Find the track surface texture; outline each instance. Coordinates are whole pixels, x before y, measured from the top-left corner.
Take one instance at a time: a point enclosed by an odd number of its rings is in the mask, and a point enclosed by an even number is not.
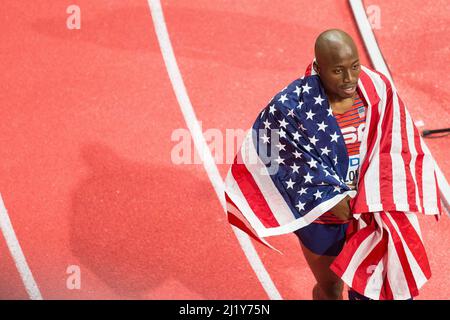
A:
[[[202,163],[174,165],[171,156],[175,144],[173,132],[187,127],[164,63],[147,1],[77,0],[81,13],[81,30],[69,30],[66,25],[68,1],[22,1],[4,0],[2,4],[0,66],[2,70],[0,156],[0,192],[29,267],[44,299],[268,299],[268,295],[252,269],[227,219]],[[176,59],[196,115],[204,130],[217,129],[225,135],[227,129],[248,129],[259,112],[277,91],[301,75],[312,58],[315,37],[327,28],[342,28],[355,38],[363,64],[371,65],[347,1],[320,0],[316,1],[285,0],[281,1],[162,0],[162,8]],[[450,35],[448,28],[449,1],[434,1],[425,7],[422,1],[379,1],[365,1],[365,5],[378,4],[381,14],[381,27],[374,32],[397,87],[415,121],[422,120],[426,128],[448,127],[450,96],[448,70]],[[293,234],[268,239],[285,254],[273,252],[257,243],[253,244],[282,299],[310,299],[314,280]],[[417,299],[448,299],[450,295],[450,278],[446,273],[449,261],[450,222],[447,216],[437,223],[434,218],[419,216],[433,275]],[[4,238],[0,237],[0,299],[29,299],[28,295]],[[450,177],[449,138],[425,140],[445,175]],[[81,289],[67,288],[68,266],[80,267]],[[230,165],[225,156],[216,161],[223,179]],[[237,145],[227,154],[234,155]]]

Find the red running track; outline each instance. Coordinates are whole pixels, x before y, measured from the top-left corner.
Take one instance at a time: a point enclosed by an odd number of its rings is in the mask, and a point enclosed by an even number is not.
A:
[[[202,164],[174,165],[170,153],[176,143],[170,139],[174,130],[186,126],[167,74],[146,0],[136,0],[129,4],[108,0],[78,0],[82,21],[81,30],[67,30],[66,9],[72,1],[19,2],[8,0],[2,3],[0,66],[2,71],[0,157],[0,190],[18,239],[44,299],[267,299],[267,295],[248,262],[230,227]],[[356,39],[364,63],[369,64],[347,1],[283,1],[276,4],[272,1],[170,0],[162,3],[168,29],[180,69],[197,116],[204,129],[248,129],[258,112],[277,91],[302,73],[312,56],[314,38],[325,29],[335,27],[345,29]],[[448,68],[443,60],[449,56],[448,1],[436,1],[425,8],[419,0],[408,2],[376,1],[381,10],[381,29],[374,31],[401,95],[408,105],[415,120],[423,120],[427,127],[448,127]],[[270,238],[271,243],[284,252],[283,256],[254,244],[277,289],[284,299],[310,299],[314,280],[303,258],[294,235]],[[434,275],[423,289],[418,299],[449,299],[450,277],[443,272],[449,261],[450,222],[446,217],[436,224],[432,218],[420,217],[423,234]],[[0,299],[28,299],[27,293],[2,237],[0,243]],[[446,146],[448,138],[426,141],[447,177],[450,169]],[[81,271],[81,290],[69,290],[66,285],[69,265],[78,265]],[[223,178],[230,165],[217,164]]]

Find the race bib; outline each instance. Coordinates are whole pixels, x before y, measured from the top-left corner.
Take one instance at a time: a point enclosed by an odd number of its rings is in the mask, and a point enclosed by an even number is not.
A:
[[[345,182],[348,184],[356,184],[358,176],[360,161],[359,155],[355,155],[353,156],[349,156],[349,164],[346,178]]]

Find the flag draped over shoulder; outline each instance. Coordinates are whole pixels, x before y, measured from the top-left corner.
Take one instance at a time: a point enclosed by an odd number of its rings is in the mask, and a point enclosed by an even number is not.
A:
[[[345,183],[349,162],[343,136],[333,114],[322,85],[310,64],[303,77],[294,81],[277,94],[261,112],[248,132],[227,176],[225,193],[229,221],[260,241],[271,247],[263,238],[292,232],[309,224],[349,195],[354,219],[344,248],[331,267],[353,290],[373,299],[406,299],[418,295],[418,289],[430,278],[431,274],[415,212],[436,215],[441,211],[433,159],[430,154],[393,84],[382,74],[363,67],[358,82],[358,93],[367,102],[366,125],[360,148],[360,165],[357,191],[351,190]]]

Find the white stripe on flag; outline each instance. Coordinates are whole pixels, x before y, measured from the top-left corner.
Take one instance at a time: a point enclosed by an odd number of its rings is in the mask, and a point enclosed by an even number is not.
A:
[[[403,266],[399,258],[396,248],[394,244],[393,237],[387,225],[383,222],[383,227],[389,235],[388,248],[387,253],[388,257],[386,269],[387,269],[387,276],[394,300],[405,300],[411,298],[411,296],[407,282],[406,277],[403,270]]]
[[[240,213],[241,211],[231,203],[229,202],[227,202],[227,211],[230,213],[235,214],[238,218],[241,214]],[[258,234],[256,235],[260,238],[258,239],[272,249],[282,254],[283,253],[274,247],[263,238],[258,236]],[[244,233],[247,237],[246,238],[250,240],[249,236],[245,231],[241,230],[238,228],[236,228],[236,230],[244,235]],[[251,227],[254,229],[252,225]]]
[[[368,128],[370,127],[370,123],[372,114],[372,104],[370,100],[366,90],[360,78],[358,81],[358,86],[360,89],[367,103],[366,120],[365,128],[360,146],[360,163],[363,163],[365,159],[367,151],[367,144],[369,133],[368,135],[369,131]],[[358,181],[359,183],[359,179],[360,175],[358,175]]]
[[[379,75],[364,67],[362,68],[371,79],[378,96],[381,97],[378,107],[379,120],[377,128],[377,135],[372,152],[369,156],[370,163],[365,176],[365,181],[370,181],[370,190],[366,192],[366,201],[370,211],[377,211],[382,210],[380,192],[380,183],[379,179],[380,175],[379,158],[379,146],[382,132],[381,126],[385,111],[385,101],[386,89],[384,82]]]
[[[393,88],[393,108],[392,141],[390,153],[392,161],[393,198],[397,211],[409,211],[409,208],[407,196],[405,166],[402,155],[402,143],[401,120],[401,115],[397,92]]]
[[[246,137],[243,142],[242,155],[243,160],[248,170],[252,175],[258,187],[266,200],[271,211],[280,225],[279,227],[265,228],[263,234],[266,236],[280,235],[292,232],[310,224],[325,212],[332,208],[344,198],[348,195],[353,198],[356,194],[356,191],[347,191],[319,204],[302,217],[296,219],[294,214],[282,196],[270,177],[268,170],[259,157],[252,141],[251,132]],[[251,163],[246,163],[247,159],[257,159]],[[247,149],[247,154],[244,153]]]
[[[410,152],[411,156],[411,160],[409,165],[409,169],[412,175],[413,180],[415,185],[415,190],[416,204],[420,212],[422,212],[419,193],[419,186],[417,182],[416,171],[415,167],[416,163],[417,155],[417,151],[415,145],[414,125],[410,115],[406,107],[405,109],[406,117],[406,122],[407,138]]]
[[[263,164],[255,149],[252,136],[252,130],[249,131],[243,142],[243,148],[241,148],[243,161],[249,172],[250,172],[267,203],[273,215],[280,225],[286,225],[296,220],[293,212],[289,207],[270,177],[267,167]],[[257,160],[249,163],[247,159]],[[247,150],[249,154],[245,154]]]
[[[311,66],[311,75],[317,75],[317,74],[314,68],[314,62],[316,62],[316,57],[315,59],[314,57],[313,62]]]
[[[346,269],[341,278],[347,285],[351,287],[356,272],[360,265],[378,244],[382,239],[382,229],[378,229],[371,233],[365,240],[361,242],[356,250],[353,255]],[[380,223],[379,218],[377,218],[377,213],[373,213],[374,217],[377,221],[377,223]]]
[[[423,172],[426,172],[427,174],[422,175],[423,201],[423,206],[425,213],[430,215],[437,214],[438,208],[437,201],[439,201],[437,196],[436,189],[434,173],[435,172],[434,161],[430,153],[428,148],[421,138],[420,140],[422,149],[424,153],[423,164]]]
[[[265,229],[266,229],[259,219],[255,215],[253,211],[246,200],[246,199],[242,193],[238,184],[235,180],[232,174],[232,171],[230,170],[226,178],[225,183],[226,193],[234,203],[238,206],[240,211],[249,222],[255,231],[258,235],[263,238]]]
[[[374,270],[372,275],[368,279],[366,288],[364,292],[364,296],[369,297],[372,299],[379,300],[381,291],[384,285],[385,271],[384,266],[385,260],[384,256],[379,262]]]
[[[418,219],[416,215],[412,213],[406,213],[406,216],[420,238],[423,244],[423,239],[419,223]]]
[[[405,250],[405,253],[413,274],[414,279],[416,283],[417,288],[420,289],[427,281],[427,279],[417,261],[414,257],[407,244],[395,221],[392,217],[390,213],[386,212],[386,214],[393,226],[400,238],[402,242],[402,245]],[[410,213],[407,215],[415,215],[411,213]]]

